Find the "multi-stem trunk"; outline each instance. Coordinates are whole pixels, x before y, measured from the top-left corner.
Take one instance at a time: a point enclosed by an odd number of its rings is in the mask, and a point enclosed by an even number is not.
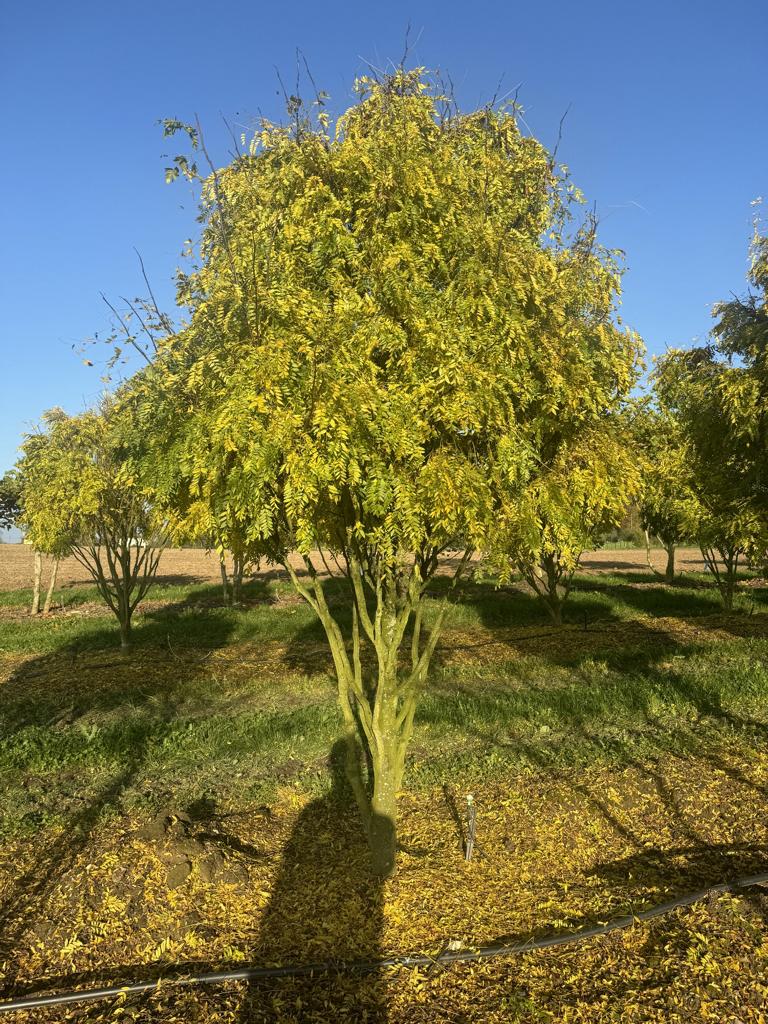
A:
[[[420,553],[415,565],[383,570],[348,552],[343,570],[349,581],[352,599],[352,632],[346,635],[327,601],[323,582],[309,558],[305,557],[308,579],[299,577],[286,559],[282,562],[297,588],[316,612],[324,628],[334,662],[347,743],[347,775],[360,810],[369,843],[374,871],[385,878],[395,869],[397,819],[397,795],[402,783],[407,749],[412,733],[418,693],[424,684],[448,606],[446,595],[428,636],[421,635],[425,587],[437,564],[437,551],[428,554]],[[452,586],[456,586],[471,553],[466,552],[456,571]],[[409,658],[403,656],[407,626],[411,626]]]
[[[726,545],[716,546],[702,543],[700,547],[704,561],[708,569],[712,572],[726,612],[732,612],[736,587],[739,560],[743,550],[735,546]]]
[[[542,601],[554,626],[560,627],[563,622],[563,606],[570,592],[573,570],[566,569],[557,553],[542,554],[534,565],[520,561],[517,566],[523,576]]]
[[[130,647],[132,616],[139,603],[145,596],[154,580],[162,550],[137,541],[129,525],[122,527],[119,531],[104,525],[99,536],[90,543],[73,546],[72,554],[90,573],[103,599],[117,618],[119,626],[121,649],[125,651]]]

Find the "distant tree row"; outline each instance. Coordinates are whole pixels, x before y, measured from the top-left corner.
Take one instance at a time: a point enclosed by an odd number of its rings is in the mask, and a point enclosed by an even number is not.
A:
[[[758,243],[752,279],[761,294],[720,307],[713,348],[666,355],[657,365],[653,402],[631,398],[641,370],[642,343],[616,316],[621,277],[619,254],[599,245],[594,218],[577,216],[582,198],[552,154],[522,130],[515,104],[461,113],[423,72],[400,70],[388,77],[357,82],[358,101],[331,126],[321,93],[309,107],[294,99],[288,125],[263,121],[253,140],[226,167],[214,168],[198,128],[168,121],[167,134],[185,133],[192,150],[170,169],[200,183],[203,231],[198,264],[178,279],[178,302],[188,315],[183,329],[150,334],[145,366],[99,410],[72,418],[53,413],[24,446],[20,519],[35,547],[55,555],[71,551],[90,572],[129,641],[131,615],[152,580],[162,543],[202,540],[235,554],[234,591],[247,565],[263,558],[282,566],[323,625],[332,654],[347,743],[347,766],[379,874],[394,868],[396,805],[418,702],[454,588],[469,571],[473,553],[480,552],[501,581],[522,574],[558,624],[581,554],[637,500],[646,526],[666,546],[671,580],[675,546],[684,538],[698,539],[729,608],[740,558],[758,556],[765,526],[765,245]],[[458,547],[447,595],[433,612],[424,601],[445,551]],[[347,582],[347,611],[330,598],[328,579],[334,572]],[[303,572],[288,558],[300,554]]]

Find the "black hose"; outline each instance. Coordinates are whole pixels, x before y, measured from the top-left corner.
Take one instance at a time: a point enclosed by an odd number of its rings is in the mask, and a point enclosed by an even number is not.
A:
[[[328,960],[315,963],[265,967],[248,967],[179,978],[166,978],[153,981],[129,983],[112,987],[71,991],[53,995],[36,995],[0,1003],[0,1014],[150,992],[161,988],[217,984],[229,981],[245,981],[259,979],[308,976],[321,973],[340,972],[372,973],[383,968],[402,967],[427,967],[441,964],[474,961],[518,954],[568,944],[603,935],[658,917],[716,894],[768,883],[768,872],[713,886],[704,890],[682,896],[653,908],[612,920],[602,925],[515,944],[497,943],[472,949],[446,950],[434,956],[423,954],[395,956],[373,961],[338,961]]]

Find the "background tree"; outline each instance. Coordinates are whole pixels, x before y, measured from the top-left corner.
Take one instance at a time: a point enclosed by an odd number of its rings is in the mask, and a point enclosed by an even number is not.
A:
[[[58,557],[71,553],[91,575],[100,594],[118,619],[122,649],[129,647],[132,615],[153,582],[161,551],[157,543],[158,525],[147,499],[134,474],[134,464],[130,454],[129,425],[116,414],[113,407],[106,403],[102,410],[69,417],[59,409],[46,414],[42,431],[26,436],[19,468],[24,482],[22,524],[36,549]]]
[[[664,547],[667,558],[663,576],[666,583],[673,583],[675,576],[675,551],[684,540],[700,535],[697,519],[699,508],[690,486],[690,465],[686,441],[679,423],[671,414],[647,406],[634,418],[633,425],[641,466],[642,479],[640,488],[639,505],[642,526],[646,534],[649,567],[657,573],[650,560],[649,534],[658,539]]]
[[[10,470],[0,480],[0,529],[9,529],[20,526],[22,521],[23,482],[21,474],[16,470]],[[43,569],[43,559],[42,552],[36,549],[34,555],[33,588],[31,607],[31,615],[37,615],[40,611],[40,603]],[[43,607],[43,613],[48,614],[50,610],[56,583],[60,559],[56,555],[51,561],[51,571]]]
[[[760,222],[756,220],[749,256],[748,291],[744,297],[735,296],[714,306],[713,314],[717,321],[712,331],[717,350],[733,372],[724,374],[720,383],[720,397],[732,431],[741,443],[737,467],[752,507],[757,512],[763,528],[768,521],[768,235],[761,233]],[[748,556],[755,564],[768,565],[768,541],[765,535],[768,530],[761,528],[748,550]]]
[[[399,71],[386,79],[358,81],[359,101],[331,127],[318,96],[315,118],[294,98],[288,126],[264,122],[246,153],[203,182],[202,215],[205,225],[198,269],[180,280],[179,299],[189,310],[189,327],[161,343],[155,362],[133,384],[145,418],[142,432],[156,439],[145,461],[159,499],[192,531],[223,507],[241,527],[251,558],[265,554],[282,565],[323,625],[332,653],[347,744],[347,770],[365,823],[377,872],[387,875],[395,866],[396,803],[418,701],[447,611],[447,597],[434,611],[426,606],[427,589],[445,548],[460,537],[464,550],[452,578],[454,586],[489,535],[489,527],[538,470],[541,440],[555,423],[594,418],[633,377],[638,341],[611,319],[620,278],[614,259],[596,244],[593,223],[565,238],[568,212],[576,194],[543,147],[518,129],[514,107],[458,113],[420,71]],[[339,604],[327,587],[334,572],[345,580],[349,604]],[[198,129],[186,128],[193,145],[209,159]],[[293,548],[304,560],[301,574],[287,558]]]
[[[756,233],[751,249],[750,292],[744,297],[714,306],[715,323],[710,345],[685,351],[672,349],[659,360],[654,379],[660,406],[676,418],[686,443],[692,491],[699,505],[698,538],[705,561],[712,572],[727,610],[732,610],[739,563],[745,559],[758,560],[768,545],[768,311],[765,300],[768,281],[768,240]]]
[[[5,473],[0,479],[0,529],[5,530],[12,529],[19,521],[21,510],[21,482],[16,471],[12,470]]]
[[[638,488],[640,472],[629,432],[618,416],[601,416],[586,427],[581,423],[576,425],[576,437],[564,438],[562,422],[542,447],[550,453],[547,462],[541,464],[522,490],[518,501],[507,506],[494,531],[489,566],[496,569],[500,582],[507,580],[515,568],[540,598],[554,624],[561,625],[563,611],[582,552],[595,544],[599,534],[620,522]],[[614,394],[613,402],[617,407],[626,395]],[[629,387],[630,377],[622,381]],[[606,396],[611,387],[606,381]]]

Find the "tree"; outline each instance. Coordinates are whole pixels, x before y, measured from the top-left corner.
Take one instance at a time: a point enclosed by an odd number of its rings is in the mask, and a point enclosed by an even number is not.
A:
[[[102,410],[69,417],[58,409],[45,414],[43,430],[26,436],[19,467],[24,483],[22,524],[36,549],[58,557],[71,553],[88,571],[107,605],[119,620],[121,648],[129,647],[132,615],[153,582],[161,552],[157,539],[159,525],[135,476],[125,424],[108,402]]]
[[[756,220],[751,246],[748,279],[750,287],[746,295],[715,304],[713,314],[717,321],[712,331],[717,350],[735,372],[722,376],[720,396],[731,429],[740,444],[738,470],[761,523],[757,539],[750,544],[748,556],[753,563],[768,566],[768,416],[768,234],[761,234],[760,223]]]
[[[768,311],[766,296],[768,281],[768,239],[756,233],[751,252],[750,282],[754,289],[746,296],[714,306],[715,324],[710,345],[687,350],[672,349],[659,360],[654,378],[661,408],[676,418],[685,441],[692,492],[699,506],[697,535],[706,564],[714,576],[726,610],[732,610],[739,564],[744,560],[759,560],[768,547]]]
[[[23,482],[20,472],[11,469],[0,480],[0,529],[8,529],[21,524],[22,515]],[[30,614],[35,615],[39,614],[43,564],[42,553],[35,549],[34,556],[33,593]],[[56,583],[59,565],[59,557],[54,557],[48,586],[42,612],[47,615],[50,610]]]
[[[0,530],[10,529],[17,525],[21,511],[21,483],[17,472],[12,470],[5,473],[0,479]]]
[[[629,432],[618,415],[608,415],[580,427],[575,437],[569,439],[558,423],[542,448],[550,454],[522,490],[518,503],[510,503],[496,525],[491,546],[493,553],[488,564],[496,569],[503,583],[515,568],[543,602],[554,625],[562,625],[562,614],[582,552],[594,543],[601,532],[619,523],[638,488],[639,476],[638,463]],[[613,403],[618,407],[626,395],[614,394]]]
[[[670,585],[675,579],[675,550],[686,538],[698,536],[698,506],[690,486],[690,467],[686,441],[679,423],[672,415],[647,406],[635,418],[634,431],[642,463],[642,482],[640,490],[639,506],[642,528],[661,541],[667,556],[664,579]],[[650,548],[648,548],[649,566],[656,572],[650,562]]]
[[[420,71],[400,70],[385,79],[358,81],[359,101],[331,127],[319,96],[316,117],[294,98],[290,125],[263,123],[246,154],[211,172],[202,185],[203,238],[198,268],[179,282],[179,301],[188,308],[189,326],[160,343],[156,359],[133,381],[134,401],[144,416],[142,431],[154,443],[143,465],[156,497],[185,530],[209,536],[218,517],[240,525],[251,559],[263,556],[281,564],[323,625],[332,653],[346,738],[348,774],[365,824],[377,873],[390,874],[395,864],[396,804],[420,695],[450,600],[427,606],[428,588],[443,551],[459,537],[463,550],[449,586],[456,586],[495,522],[538,471],[542,439],[555,425],[594,419],[633,378],[638,341],[611,318],[620,280],[615,257],[598,246],[592,221],[568,235],[569,211],[578,194],[539,142],[520,133],[514,107],[458,113]],[[329,590],[333,574],[344,580],[348,604],[340,604]],[[198,129],[185,126],[194,147],[209,159]],[[292,548],[303,557],[304,572],[296,571],[287,557]]]
[[[759,445],[766,431],[766,397],[768,390],[761,378],[761,364],[743,359],[735,363],[723,357],[715,345],[687,350],[672,349],[659,359],[655,373],[655,386],[662,407],[677,419],[685,439],[691,493],[695,503],[696,535],[702,556],[714,577],[726,611],[732,611],[739,563],[766,550],[768,527],[764,492],[765,454]]]

